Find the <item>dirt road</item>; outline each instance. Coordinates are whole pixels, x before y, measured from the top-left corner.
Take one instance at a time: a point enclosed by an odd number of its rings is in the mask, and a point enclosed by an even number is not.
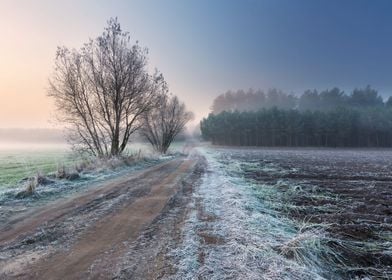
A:
[[[185,205],[192,191],[192,187],[200,177],[200,159],[196,156],[185,158],[178,158],[137,173],[131,176],[125,176],[108,182],[96,188],[67,200],[58,201],[17,218],[5,225],[0,225],[0,279],[91,279],[136,278],[153,279],[160,275],[171,273],[170,265],[164,256],[166,248],[176,242],[186,209]],[[153,235],[159,242],[144,242]],[[147,264],[145,258],[154,259]],[[131,261],[134,256],[139,258]]]

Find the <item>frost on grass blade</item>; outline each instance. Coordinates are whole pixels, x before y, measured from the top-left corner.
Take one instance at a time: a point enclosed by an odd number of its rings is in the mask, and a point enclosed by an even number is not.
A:
[[[184,239],[181,247],[171,253],[177,261],[177,274],[172,278],[177,279],[194,279],[198,277],[212,279],[322,279],[321,268],[317,265],[317,261],[309,261],[318,255],[312,251],[313,245],[322,243],[319,239],[323,238],[322,229],[312,230],[302,234],[296,224],[290,220],[282,217],[256,197],[254,188],[247,181],[242,178],[239,168],[241,163],[231,160],[221,153],[205,149],[198,149],[206,158],[208,163],[207,171],[200,187],[195,193],[193,197],[192,211],[187,220],[183,231]],[[279,172],[271,164],[267,171]],[[294,258],[284,254],[297,254]],[[302,253],[302,247],[307,253]]]
[[[178,278],[186,277],[253,279],[316,279],[324,277],[328,279],[356,278],[361,279],[373,278],[380,279],[390,279],[392,275],[390,264],[392,260],[391,248],[390,203],[390,192],[392,152],[371,150],[269,149],[198,149],[207,159],[208,169],[199,188],[194,195],[194,210],[197,214],[188,219],[184,233],[185,239],[184,244],[175,254],[182,256],[178,272]],[[187,243],[187,238],[192,238],[192,242]],[[186,266],[190,262],[192,267]]]

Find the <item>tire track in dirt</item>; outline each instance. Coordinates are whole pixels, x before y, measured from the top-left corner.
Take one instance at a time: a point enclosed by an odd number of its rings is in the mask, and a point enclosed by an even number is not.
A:
[[[70,198],[61,202],[56,201],[40,208],[24,214],[10,221],[6,224],[0,227],[0,246],[13,241],[27,235],[41,225],[48,222],[58,221],[72,213],[78,213],[83,209],[92,208],[101,202],[102,199],[111,199],[138,187],[135,183],[133,182],[141,177],[148,177],[152,174],[164,173],[173,166],[178,165],[178,159],[166,162],[145,170],[136,173],[131,176],[122,176],[118,178],[110,180],[101,184],[103,186],[98,187],[79,195]]]
[[[114,209],[99,220],[80,235],[75,243],[71,245],[69,250],[57,250],[57,252],[37,261],[24,269],[18,275],[12,274],[19,279],[105,279],[112,278],[116,263],[126,252],[126,244],[135,240],[146,227],[159,215],[173,195],[178,191],[179,183],[185,175],[190,173],[196,163],[196,159],[175,159],[142,172],[129,178],[120,178],[109,183],[98,190],[94,190],[58,205],[51,205],[39,211],[25,219],[19,218],[0,230],[0,246],[18,241],[28,232],[32,232],[40,225],[44,223],[58,223],[67,216],[72,215],[87,209],[93,209],[95,204],[99,204],[102,198],[112,199],[130,191],[140,190],[138,197],[121,202],[121,205],[115,205]]]

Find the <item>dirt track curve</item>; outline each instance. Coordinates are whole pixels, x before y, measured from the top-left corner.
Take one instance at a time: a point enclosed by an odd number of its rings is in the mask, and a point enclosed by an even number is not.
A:
[[[198,162],[198,157],[188,157],[175,159],[129,176],[125,176],[108,182],[101,186],[65,201],[53,203],[18,218],[5,225],[0,227],[0,252],[12,252],[13,257],[5,260],[0,259],[0,279],[114,279],[115,269],[129,251],[129,244],[138,239],[142,233],[158,219],[176,194],[183,193],[184,183],[193,173]],[[38,238],[34,239],[35,232],[52,232],[52,237]],[[41,251],[42,246],[47,249]]]

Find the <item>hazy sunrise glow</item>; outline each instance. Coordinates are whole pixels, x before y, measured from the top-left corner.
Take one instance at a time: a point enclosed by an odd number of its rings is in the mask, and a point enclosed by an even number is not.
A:
[[[152,68],[156,67],[163,72],[172,92],[179,96],[196,115],[196,122],[208,114],[213,98],[229,89],[278,87],[284,90],[300,92],[308,88],[326,88],[337,86],[348,90],[358,86],[373,85],[383,96],[389,96],[392,89],[391,77],[392,69],[392,41],[391,18],[389,12],[391,1],[366,1],[252,1],[181,1],[177,0],[163,1],[52,1],[2,0],[0,11],[0,25],[2,29],[0,40],[0,127],[50,127],[53,111],[51,101],[46,96],[47,81],[51,73],[56,49],[59,45],[78,48],[90,38],[98,36],[110,17],[118,16],[124,30],[129,31],[132,37],[150,50],[150,64]]]

